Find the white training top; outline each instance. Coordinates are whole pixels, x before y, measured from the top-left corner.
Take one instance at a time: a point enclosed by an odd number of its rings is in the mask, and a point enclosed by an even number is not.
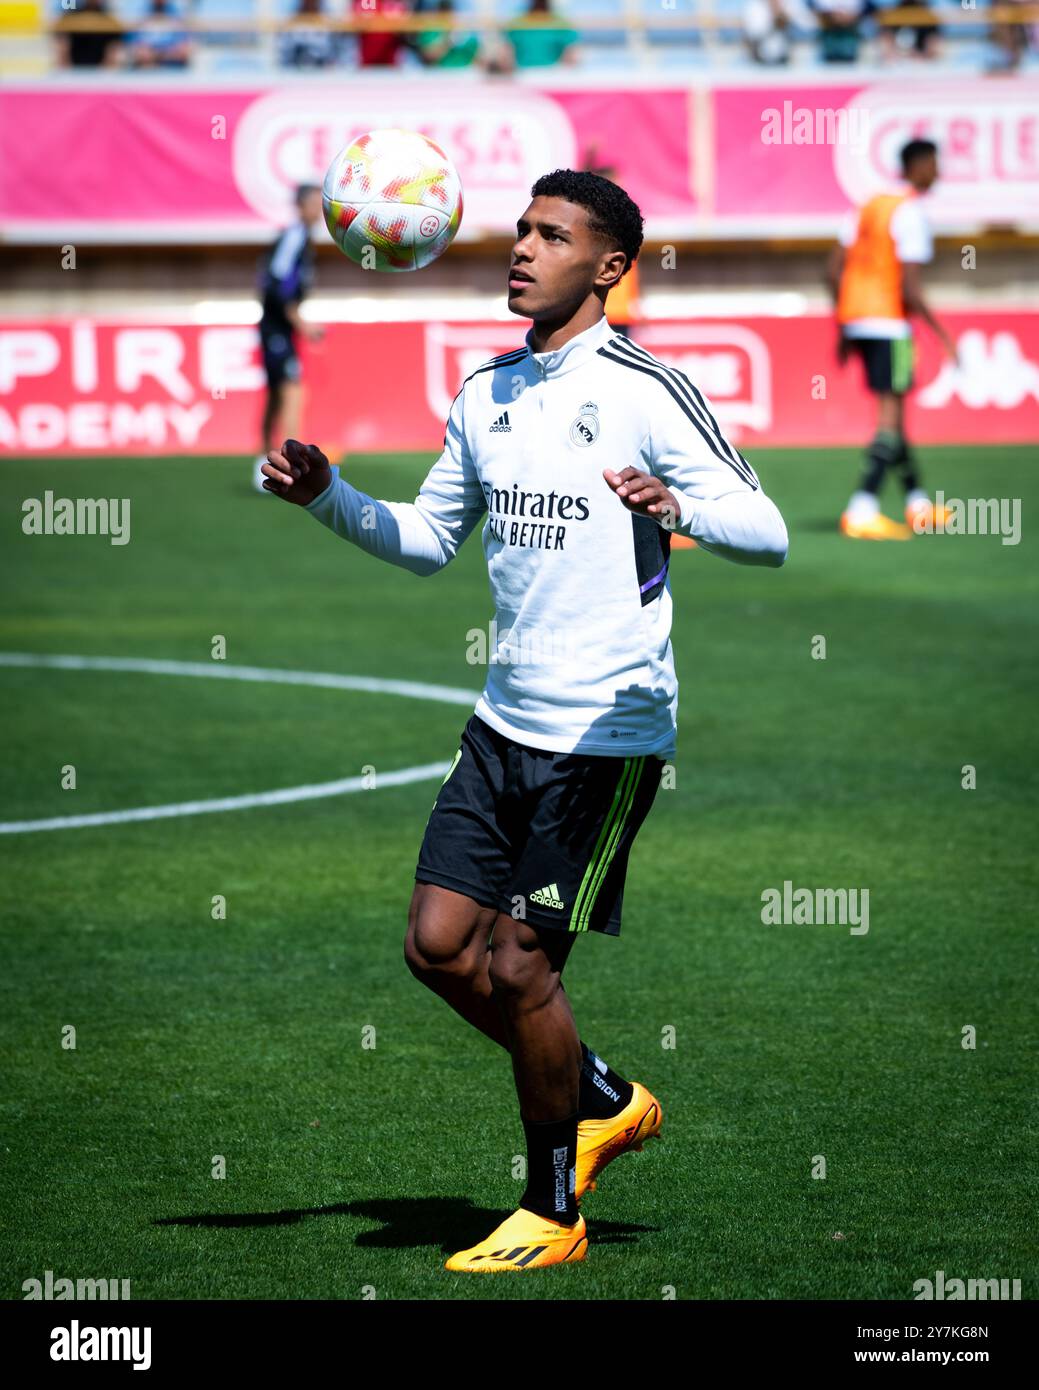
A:
[[[919,197],[910,197],[898,205],[892,215],[889,228],[899,262],[923,264],[933,260],[933,238],[930,226]],[[851,338],[887,338],[892,339],[910,337],[912,332],[911,322],[903,318],[864,318],[850,321],[843,326],[844,336]],[[852,211],[844,215],[839,230],[839,242],[847,248],[854,243],[858,230],[858,211]]]
[[[554,352],[532,353],[530,344],[492,360],[467,378],[449,410],[443,453],[424,481],[414,504],[375,500],[351,487],[333,467],[333,482],[306,509],[335,533],[392,563],[426,576],[447,565],[479,520],[495,610],[488,646],[488,674],[474,712],[486,723],[519,743],[548,751],[619,756],[674,753],[677,721],[677,684],[670,640],[672,602],[668,573],[670,533],[656,521],[629,511],[601,475],[631,466],[661,478],[680,505],[674,531],[694,538],[703,549],[742,563],[780,566],[789,543],[783,519],[744,458],[723,436],[707,401],[686,376],[615,333],[604,318]]]

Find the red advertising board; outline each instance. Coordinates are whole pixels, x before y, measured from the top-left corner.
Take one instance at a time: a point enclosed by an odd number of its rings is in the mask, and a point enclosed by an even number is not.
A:
[[[6,455],[244,453],[255,452],[263,382],[256,331],[252,327],[52,319],[0,323],[0,452]],[[645,323],[633,335],[660,358],[686,372],[712,402],[721,424],[745,451],[757,445],[834,445],[862,443],[874,420],[857,361],[840,368],[835,360],[833,320],[818,315],[793,318],[740,317]],[[448,407],[464,376],[490,357],[521,344],[526,323],[407,323],[331,326],[321,344],[304,344],[305,435],[332,450],[440,449]],[[921,443],[1033,442],[1039,439],[1039,313],[944,313],[959,350],[960,365],[954,366],[926,330],[919,334],[918,385],[908,410],[911,435]]]

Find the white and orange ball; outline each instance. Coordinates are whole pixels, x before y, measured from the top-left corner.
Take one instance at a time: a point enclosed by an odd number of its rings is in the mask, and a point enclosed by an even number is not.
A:
[[[323,183],[323,208],[327,229],[342,252],[364,268],[387,272],[410,271],[425,267],[438,257],[452,241],[460,224],[464,204],[460,180],[451,160],[435,142],[414,131],[389,129],[368,132],[342,151],[331,163]]]

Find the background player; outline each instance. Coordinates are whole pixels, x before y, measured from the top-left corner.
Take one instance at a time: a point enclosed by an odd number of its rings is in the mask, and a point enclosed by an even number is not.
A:
[[[930,140],[913,139],[899,152],[906,187],[897,192],[876,195],[846,220],[827,270],[839,327],[838,357],[842,364],[853,351],[862,358],[868,387],[877,397],[876,433],[869,447],[862,479],[840,520],[841,529],[848,537],[870,539],[909,539],[909,527],[887,517],[880,510],[879,495],[887,469],[897,468],[905,491],[905,521],[935,524],[944,520],[921,487],[919,473],[905,435],[904,400],[912,385],[914,349],[910,316],[916,313],[937,333],[950,357],[956,361],[956,347],[923,298],[919,267],[933,258],[933,237],[922,206],[922,198],[938,178],[937,147]]]
[[[323,336],[323,328],[302,321],[298,308],[312,282],[314,258],[311,230],[322,215],[321,190],[313,185],[299,185],[294,198],[300,217],[280,234],[264,261],[261,279],[262,311],[259,329],[267,385],[261,428],[262,450],[254,465],[253,482],[257,489],[264,492],[262,468],[276,432],[282,437],[300,434],[302,398],[301,370],[297,349],[298,333],[315,342]]]

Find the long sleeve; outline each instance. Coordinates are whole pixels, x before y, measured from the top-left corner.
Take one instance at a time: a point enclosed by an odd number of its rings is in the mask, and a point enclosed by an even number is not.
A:
[[[682,516],[676,532],[692,537],[701,548],[737,563],[779,567],[784,563],[788,548],[788,536],[784,521],[776,505],[759,487],[756,491],[742,489],[715,499],[695,500],[686,494],[678,495]]]
[[[305,507],[315,518],[337,534],[379,558],[420,575],[431,575],[449,563],[486,509],[486,501],[465,441],[463,426],[463,393],[458,393],[449,415],[442,454],[427,476],[414,503],[379,501],[356,489],[339,476],[338,466],[333,467],[333,479],[327,490]]]
[[[662,480],[678,500],[681,512],[673,530],[694,539],[701,548],[737,563],[779,567],[785,562],[789,541],[784,520],[773,502],[765,494],[753,469],[722,433],[707,400],[683,374],[675,373],[667,396],[656,400],[648,443],[649,471]]]

